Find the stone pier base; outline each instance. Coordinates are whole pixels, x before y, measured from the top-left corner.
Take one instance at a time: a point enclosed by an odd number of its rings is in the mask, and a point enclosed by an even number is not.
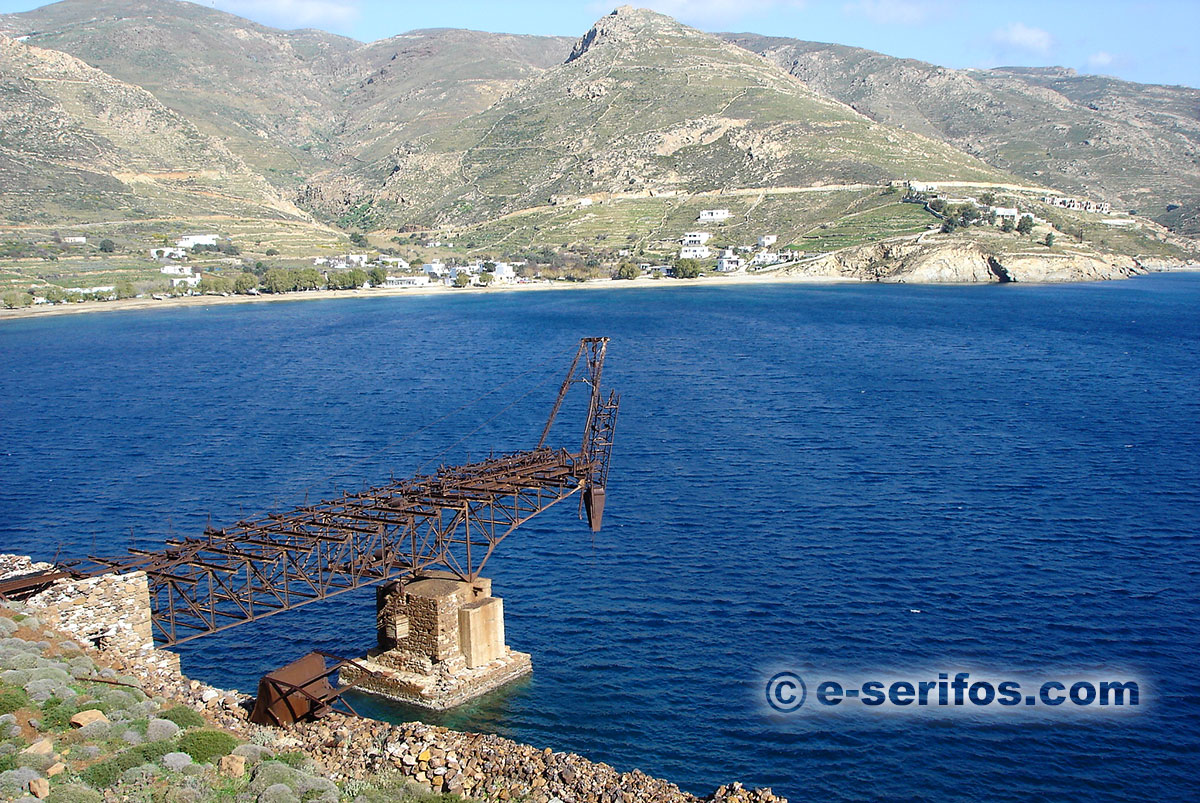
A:
[[[377,590],[377,622],[379,646],[358,662],[373,674],[366,674],[350,666],[341,670],[339,681],[354,684],[359,690],[429,709],[442,710],[458,706],[532,672],[530,654],[513,651],[504,642],[503,599],[491,596],[491,580],[480,578],[473,585],[446,574],[403,583],[393,583]]]

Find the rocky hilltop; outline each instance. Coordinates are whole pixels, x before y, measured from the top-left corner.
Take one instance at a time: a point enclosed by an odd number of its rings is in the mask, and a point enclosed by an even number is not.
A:
[[[598,21],[575,45],[566,61],[523,82],[489,109],[448,130],[396,150],[395,159],[383,165],[383,183],[374,197],[391,205],[389,219],[437,224],[478,220],[546,203],[550,197],[623,192],[696,192],[727,188],[875,182],[903,175],[1003,182],[1011,177],[943,143],[876,123],[838,102],[823,97],[773,65],[744,50],[657,13],[624,6]]]

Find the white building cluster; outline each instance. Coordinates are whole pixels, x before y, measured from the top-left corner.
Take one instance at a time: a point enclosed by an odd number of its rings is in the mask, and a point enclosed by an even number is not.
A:
[[[1053,196],[1046,196],[1041,200],[1047,204],[1072,210],[1090,212],[1107,215],[1112,214],[1111,206],[1108,202]]]

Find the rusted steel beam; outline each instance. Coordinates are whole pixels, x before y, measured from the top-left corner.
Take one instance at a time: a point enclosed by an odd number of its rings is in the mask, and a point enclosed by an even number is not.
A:
[[[118,571],[146,571],[155,605],[153,622],[157,639],[170,646],[359,588],[414,575],[435,567],[445,569],[466,580],[475,580],[498,545],[524,522],[578,493],[593,529],[599,529],[619,398],[613,392],[605,399],[599,391],[607,338],[582,339],[537,446],[533,450],[498,455],[353,493],[218,529],[207,527],[200,538],[172,539],[160,553],[133,549],[124,559],[91,558],[93,567],[73,566],[65,570],[75,577]],[[544,446],[567,391],[577,383],[589,388],[589,403],[579,451]]]

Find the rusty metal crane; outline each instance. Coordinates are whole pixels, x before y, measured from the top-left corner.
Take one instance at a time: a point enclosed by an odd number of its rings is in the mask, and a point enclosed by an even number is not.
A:
[[[149,578],[155,640],[162,646],[174,645],[370,585],[415,577],[434,569],[448,570],[463,580],[474,581],[499,544],[523,523],[577,493],[592,530],[600,530],[619,398],[614,390],[605,395],[600,386],[609,338],[583,338],[566,375],[537,445],[532,449],[438,470],[315,504],[217,529],[208,528],[201,536],[169,540],[160,551],[130,550],[130,555],[114,559],[91,557],[85,562],[60,566],[56,576],[84,577],[114,572],[144,571]],[[581,445],[577,450],[547,447],[547,439],[569,389],[579,383],[590,389]],[[37,586],[39,578],[25,578],[28,589]],[[0,591],[20,592],[20,581]]]

